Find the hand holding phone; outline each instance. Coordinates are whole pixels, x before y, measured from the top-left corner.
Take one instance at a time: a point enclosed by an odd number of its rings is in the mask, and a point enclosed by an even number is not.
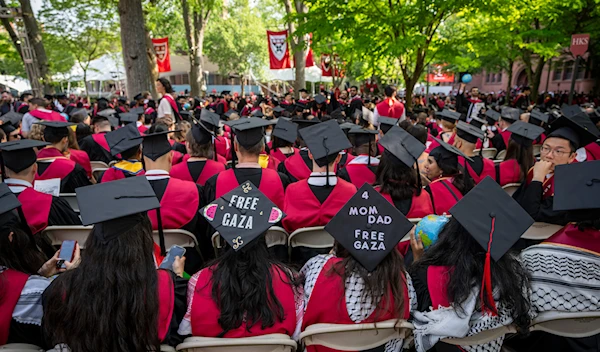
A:
[[[59,260],[57,263],[57,268],[62,269],[66,269],[65,261],[68,262],[72,262],[75,255],[75,251],[77,243],[77,241],[67,240],[62,243],[59,255]]]
[[[159,269],[166,269],[171,270],[177,274],[179,275],[179,273],[175,269],[173,264],[176,262],[176,257],[182,258],[186,252],[185,248],[182,247],[177,245],[173,245],[168,251],[167,255],[162,262],[159,267]]]

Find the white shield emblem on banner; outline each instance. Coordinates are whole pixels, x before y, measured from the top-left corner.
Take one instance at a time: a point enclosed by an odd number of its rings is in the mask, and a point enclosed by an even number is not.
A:
[[[281,61],[284,57],[287,51],[287,36],[285,35],[270,35],[269,41],[270,43],[271,50],[273,54],[278,61]]]
[[[155,44],[154,47],[156,54],[157,59],[162,62],[165,59],[166,55],[166,51],[167,45],[165,44]]]

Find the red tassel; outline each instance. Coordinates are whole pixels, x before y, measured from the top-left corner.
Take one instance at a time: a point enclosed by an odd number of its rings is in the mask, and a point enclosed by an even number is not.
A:
[[[482,312],[491,314],[492,315],[498,315],[497,309],[495,303],[493,296],[492,284],[491,275],[491,247],[493,236],[494,229],[495,225],[495,217],[493,217],[491,229],[489,237],[488,245],[484,267],[484,272],[481,287],[480,296],[481,306]],[[485,304],[484,296],[487,300],[492,306],[492,309],[488,308]]]

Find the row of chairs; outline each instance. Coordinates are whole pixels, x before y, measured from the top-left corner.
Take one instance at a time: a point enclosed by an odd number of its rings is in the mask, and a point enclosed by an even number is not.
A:
[[[483,148],[481,151],[482,156],[485,158],[494,160],[494,162],[500,162],[504,160],[506,156],[506,149],[498,152],[496,148]],[[542,144],[533,144],[533,154],[535,157],[540,156]],[[479,149],[475,149],[474,152],[477,155],[480,151]]]
[[[342,351],[361,351],[373,349],[395,339],[405,339],[405,348],[411,345],[413,325],[405,320],[389,320],[376,323],[354,324],[317,324],[309,326],[300,334],[300,339],[305,346],[321,346]],[[161,346],[161,352],[295,352],[297,348],[297,343],[285,334],[270,334],[266,335],[243,338],[227,338],[193,337],[188,338],[175,348],[166,345]],[[600,334],[600,312],[546,312],[541,314],[533,321],[530,331],[542,331],[559,336],[573,338],[581,338],[593,336]],[[487,330],[477,334],[461,338],[448,338],[441,341],[450,344],[460,346],[471,346],[487,343],[505,335],[517,333],[513,326],[504,326],[491,330]],[[29,351],[43,351],[38,346],[22,344],[8,344],[0,347],[0,351],[4,352]]]

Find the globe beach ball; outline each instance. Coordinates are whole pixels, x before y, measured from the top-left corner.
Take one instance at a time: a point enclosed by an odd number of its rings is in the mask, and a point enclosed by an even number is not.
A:
[[[471,74],[464,74],[462,78],[462,82],[467,84],[471,82],[472,81],[472,77]]]

